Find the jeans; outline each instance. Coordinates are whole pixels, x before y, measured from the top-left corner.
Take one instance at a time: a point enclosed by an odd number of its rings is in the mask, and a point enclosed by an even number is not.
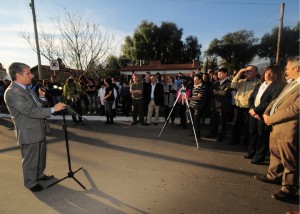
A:
[[[93,111],[93,109],[96,110],[96,98],[95,94],[89,94],[87,95],[88,101],[89,105],[88,103],[89,111]]]

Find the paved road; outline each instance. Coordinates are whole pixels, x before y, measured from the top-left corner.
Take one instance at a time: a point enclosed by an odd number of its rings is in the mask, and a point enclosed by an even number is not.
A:
[[[96,120],[87,122],[87,126],[68,127],[69,139],[73,171],[83,166],[74,176],[88,188],[85,192],[73,179],[69,178],[50,188],[35,194],[23,187],[20,152],[17,146],[10,118],[0,118],[0,169],[1,184],[0,207],[0,213],[124,213],[153,213],[157,214],[182,213],[188,214],[195,213],[260,213],[285,213],[292,210],[299,210],[299,198],[284,202],[273,200],[270,195],[279,190],[280,186],[261,183],[253,179],[253,175],[257,173],[262,174],[266,172],[267,165],[252,165],[242,157],[245,151],[242,145],[230,146],[226,142],[220,142],[204,139],[200,142],[198,151],[191,135],[191,129],[183,130],[176,126],[167,125],[161,137],[157,138],[163,124],[156,126],[131,126],[128,120],[122,118],[114,125],[104,125],[103,121]],[[47,174],[55,174],[56,179],[66,176],[68,169],[64,136],[60,120],[51,120],[52,136],[48,136]],[[46,186],[52,183],[48,181],[41,184]],[[207,132],[206,126],[203,134]]]

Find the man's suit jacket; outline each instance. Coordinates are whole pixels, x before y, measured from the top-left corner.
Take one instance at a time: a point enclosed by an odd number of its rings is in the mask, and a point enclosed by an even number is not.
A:
[[[164,88],[162,84],[158,82],[157,81],[154,91],[154,101],[156,106],[160,106],[164,105]]]
[[[249,108],[252,109],[262,118],[262,116],[267,107],[272,101],[272,100],[276,99],[283,89],[287,83],[283,81],[277,83],[273,82],[272,82],[269,86],[264,92],[262,96],[261,95],[260,103],[256,108],[255,105],[255,100],[260,87],[262,83],[258,84],[255,88],[254,91],[249,98]]]
[[[45,130],[45,118],[50,117],[51,115],[51,108],[43,108],[38,104],[39,100],[32,90],[31,95],[24,89],[19,85],[13,82],[12,82],[5,92],[4,98],[13,121],[15,127],[15,131],[18,145],[23,144],[27,144],[36,143],[44,140],[46,135]],[[35,96],[35,101],[32,96],[32,95]]]
[[[287,142],[291,142],[299,139],[299,111],[300,105],[299,94],[300,90],[299,86],[293,90],[288,93],[281,101],[278,106],[273,115],[270,114],[269,121],[272,125],[272,134],[271,132],[272,137],[280,139]],[[273,105],[276,100],[275,98],[270,104],[267,108],[264,113],[269,115]]]
[[[214,83],[213,84],[210,91],[211,100],[210,101],[210,109],[213,109],[219,112],[230,112],[231,110],[231,87],[230,89],[231,81],[227,79],[220,85],[220,81],[218,81]]]

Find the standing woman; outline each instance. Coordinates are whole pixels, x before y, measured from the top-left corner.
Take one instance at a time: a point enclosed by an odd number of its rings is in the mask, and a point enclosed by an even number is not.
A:
[[[265,110],[272,100],[278,97],[278,96],[286,85],[286,81],[283,80],[280,71],[279,67],[275,65],[272,65],[266,68],[265,67],[262,77],[262,82],[257,85],[249,99],[249,112],[250,116],[249,121],[249,142],[248,153],[243,158],[250,159],[254,159],[249,163],[254,164],[258,164],[264,162],[269,146],[269,141],[270,129],[265,123],[262,116]]]
[[[113,119],[113,113],[112,108],[114,101],[114,93],[113,89],[112,82],[111,78],[107,77],[108,78],[105,78],[104,82],[106,86],[104,100],[105,109],[105,113],[107,120],[105,123],[106,124],[114,124]]]
[[[176,96],[176,93],[178,89],[177,84],[174,83],[174,77],[172,76],[167,76],[166,80],[167,82],[164,86],[164,107],[165,105],[164,111],[165,115],[165,119],[166,121],[172,108],[174,104]],[[175,115],[175,110],[174,108],[171,114],[171,121],[172,125],[174,125]]]
[[[93,78],[89,77],[91,78],[88,78],[86,86],[86,91],[89,104],[89,106],[88,104],[89,110],[87,114],[93,114],[91,113],[95,114],[97,113],[96,108],[97,110],[96,103],[96,85],[93,79]]]

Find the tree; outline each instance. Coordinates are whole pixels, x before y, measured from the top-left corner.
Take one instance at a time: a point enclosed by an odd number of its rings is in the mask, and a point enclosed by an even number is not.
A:
[[[218,68],[217,60],[217,56],[206,56],[206,59],[203,65],[203,71],[206,72],[209,70],[207,69],[217,70]]]
[[[125,56],[131,61],[135,64],[137,64],[140,60],[144,60],[157,59],[157,49],[156,51],[157,44],[158,32],[158,28],[153,22],[143,21],[142,22],[136,29],[134,33],[132,39],[129,35],[125,39],[125,43],[122,47],[123,55]]]
[[[181,40],[183,28],[178,28],[176,24],[171,22],[162,22],[161,26],[159,27],[152,22],[142,21],[142,23],[136,28],[132,37],[127,36],[122,47],[122,54],[130,61],[135,64],[139,64],[140,60],[148,62],[150,60],[159,60],[163,63],[174,63],[189,62],[193,59],[199,58],[201,51],[200,52],[201,45],[199,45],[196,37],[190,36],[186,38],[185,42],[184,44]]]
[[[281,37],[280,54],[280,63],[278,64],[285,64],[286,59],[291,56],[294,56],[299,55],[299,28],[300,22],[298,22],[296,26],[292,28],[288,26],[283,28],[282,31]],[[278,38],[278,27],[274,27],[270,33],[266,33],[261,39],[258,50],[258,56],[262,58],[267,58],[269,59],[271,64],[274,64],[276,61],[277,44]]]
[[[80,70],[89,71],[95,65],[103,63],[106,59],[113,47],[114,36],[101,31],[100,25],[93,23],[77,13],[73,13],[67,12],[64,18],[60,18],[52,19],[54,32],[45,31],[42,27],[39,34],[40,49],[41,55],[50,60],[61,58],[66,67],[75,68]],[[23,32],[19,35],[25,39],[33,50],[36,51],[36,49],[30,33]]]
[[[181,28],[179,29],[175,23],[169,22],[162,22],[161,26],[159,28],[158,51],[160,55],[159,56],[160,61],[164,63],[180,63],[181,61],[182,56],[181,51],[183,46],[183,42],[181,41],[182,33],[183,29]]]
[[[185,40],[184,45],[183,43],[182,57],[183,57],[182,61],[185,62],[190,62],[195,59],[200,60],[201,50],[202,45],[199,45],[197,37],[189,35]]]
[[[254,32],[252,31],[241,30],[236,32],[226,34],[221,40],[216,39],[216,38],[212,40],[206,52],[207,56],[211,56],[215,55],[221,57],[225,61],[228,68],[231,69],[235,69],[243,67],[248,64],[252,61],[256,54],[257,48],[257,44],[258,39],[254,37]]]

